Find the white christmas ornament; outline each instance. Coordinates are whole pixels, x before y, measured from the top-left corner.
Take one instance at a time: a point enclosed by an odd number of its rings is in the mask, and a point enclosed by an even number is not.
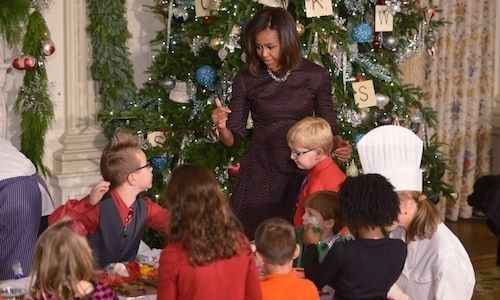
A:
[[[223,48],[219,50],[218,53],[218,57],[219,57],[221,61],[225,60],[225,58],[226,58],[228,54],[227,50],[224,49],[226,48]]]
[[[354,161],[350,161],[348,166],[346,170],[346,175],[351,177],[355,177],[359,175],[359,171]]]
[[[177,80],[175,83],[175,87],[170,91],[169,98],[173,101],[179,103],[188,103],[190,98],[188,92],[187,83],[183,81]]]

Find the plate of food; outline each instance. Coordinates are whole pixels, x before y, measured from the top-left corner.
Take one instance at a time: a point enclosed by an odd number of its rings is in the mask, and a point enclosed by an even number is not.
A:
[[[131,261],[131,262],[116,263],[108,265],[102,275],[101,280],[107,283],[115,289],[120,299],[125,300],[137,299],[136,300],[156,299],[157,285],[157,269],[150,265]]]

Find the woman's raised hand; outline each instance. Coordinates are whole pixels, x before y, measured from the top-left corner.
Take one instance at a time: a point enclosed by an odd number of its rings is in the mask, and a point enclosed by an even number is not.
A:
[[[216,129],[221,130],[226,128],[226,123],[228,118],[228,114],[232,112],[231,111],[230,109],[223,105],[219,98],[216,98],[215,101],[216,107],[212,112],[211,117]]]

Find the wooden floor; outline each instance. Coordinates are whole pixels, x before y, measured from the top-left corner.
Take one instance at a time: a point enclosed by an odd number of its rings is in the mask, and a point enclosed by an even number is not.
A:
[[[489,229],[484,220],[472,219],[465,220],[461,219],[456,222],[446,222],[446,224],[459,238],[468,252],[475,267],[481,267],[484,262],[492,261],[495,265],[497,249],[497,239]]]
[[[500,299],[500,290],[498,287],[498,275],[496,275],[487,280],[482,281],[482,284],[478,284],[479,272],[483,274],[497,274],[500,266],[496,266],[497,254],[497,239],[489,229],[484,220],[473,219],[465,220],[460,219],[458,222],[446,222],[446,224],[460,239],[470,256],[473,264],[476,275],[476,285],[472,300],[485,300]]]

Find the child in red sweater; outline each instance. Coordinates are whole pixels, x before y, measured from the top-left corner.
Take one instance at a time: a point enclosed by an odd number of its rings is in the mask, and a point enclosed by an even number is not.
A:
[[[168,227],[166,236],[167,244],[161,254],[158,272],[159,276],[157,300],[176,299],[188,300],[193,299],[217,300],[221,299],[244,300],[261,300],[261,292],[255,260],[251,250],[250,245],[242,230],[242,226],[231,210],[227,201],[222,192],[218,182],[212,173],[204,167],[192,165],[182,165],[174,170],[168,183],[163,193],[170,215],[170,223]]]
[[[331,156],[333,149],[333,143],[334,137],[332,133],[330,125],[323,119],[319,117],[306,117],[292,126],[287,133],[287,142],[291,150],[290,157],[300,169],[309,170],[299,194],[295,211],[292,218],[292,222],[295,227],[302,225],[302,217],[305,212],[305,203],[308,196],[315,192],[325,190],[338,192],[341,184],[345,180],[345,175],[334,162]]]

